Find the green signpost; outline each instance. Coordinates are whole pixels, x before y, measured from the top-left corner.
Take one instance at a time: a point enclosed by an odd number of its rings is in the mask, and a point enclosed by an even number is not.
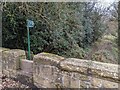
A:
[[[28,60],[31,60],[30,49],[30,39],[29,28],[34,27],[34,22],[31,20],[27,20],[27,30],[28,42]]]

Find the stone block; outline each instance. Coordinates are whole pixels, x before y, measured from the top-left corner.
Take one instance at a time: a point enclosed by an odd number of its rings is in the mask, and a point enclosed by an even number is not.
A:
[[[56,87],[53,82],[50,81],[52,80],[46,79],[45,78],[43,85],[44,86],[48,88],[56,88]]]
[[[34,75],[33,78],[35,84],[36,82],[37,86],[43,86],[45,78],[43,78],[37,75]]]
[[[106,80],[102,79],[96,78],[93,77],[91,81],[92,87],[99,88],[118,88],[118,83]]]
[[[52,67],[48,65],[44,65],[42,69],[43,75],[47,77],[48,76],[52,75]]]
[[[118,69],[119,65],[111,64],[107,63],[103,63],[89,60],[84,60],[72,58],[67,58],[69,59],[66,59],[60,63],[60,66],[62,70],[64,70],[68,71],[81,73],[87,75],[94,75],[95,77],[99,77],[98,76],[102,78],[108,78],[112,80],[120,81],[120,78],[118,78],[118,72],[119,74]],[[88,71],[89,70],[91,71]]]
[[[71,81],[70,80],[71,78],[70,73],[66,72],[63,72],[62,75],[63,87],[69,88],[70,86]]]
[[[76,73],[71,73],[70,84],[70,88],[80,88],[80,80],[79,80],[77,76],[76,78]]]
[[[45,65],[58,66],[59,66],[59,63],[64,60],[64,57],[59,56],[54,54],[46,53],[41,53],[36,55],[35,54],[33,61],[34,59],[34,62],[40,63]]]
[[[9,68],[16,70],[20,68],[20,59],[25,58],[26,58],[25,53],[25,51],[24,50],[14,49],[12,50],[6,51],[8,50],[3,51],[2,56],[3,62],[3,66],[4,64],[7,68],[9,64],[10,67]]]
[[[33,75],[33,61],[24,59],[21,59],[20,66],[22,72],[20,72],[24,74],[23,75],[31,76],[32,73]]]

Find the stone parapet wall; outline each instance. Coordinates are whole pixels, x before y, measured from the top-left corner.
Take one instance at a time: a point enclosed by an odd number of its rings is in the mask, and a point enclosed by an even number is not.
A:
[[[85,60],[72,58],[69,58],[64,61],[60,63],[61,68],[62,70],[66,70],[68,71],[82,73],[86,75],[90,75],[91,77],[91,75],[95,77],[104,78],[104,79],[106,78],[110,80],[117,81],[119,80],[118,75],[119,71],[118,73],[119,68],[118,70],[118,65],[105,63],[98,62],[89,60]]]
[[[118,84],[120,81],[120,80],[118,77],[118,65],[106,63],[96,62],[97,61],[86,60],[71,58],[67,58],[61,57],[57,55],[46,53],[41,53],[34,56],[34,72],[33,77],[34,75],[34,81],[36,84],[36,85],[45,87],[46,88],[53,88],[58,87],[65,88],[63,87],[72,88],[86,88],[88,87],[93,88],[118,88]]]
[[[41,88],[41,87],[46,88],[118,88],[120,82],[119,73],[119,65],[106,63],[96,62],[97,61],[79,59],[73,58],[66,58],[53,54],[47,53],[43,53],[45,52],[35,55],[34,54],[33,60],[26,60],[25,51],[23,50],[16,49],[12,49],[0,48],[0,53],[2,53],[2,62],[1,61],[2,65],[2,73],[10,77],[14,77],[16,76],[21,79],[24,76],[22,75],[27,76],[27,81],[30,79],[32,83]]]
[[[18,70],[20,70],[20,61],[21,59],[25,59],[26,58],[25,51],[24,50],[16,49],[12,49],[0,48],[0,52],[2,52],[2,73],[8,76],[9,76],[13,77],[17,75]]]

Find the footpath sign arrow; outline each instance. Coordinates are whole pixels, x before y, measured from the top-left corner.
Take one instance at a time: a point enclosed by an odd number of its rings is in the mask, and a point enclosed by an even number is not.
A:
[[[34,22],[31,20],[27,20],[27,27],[30,27],[28,28],[33,27],[34,27]]]

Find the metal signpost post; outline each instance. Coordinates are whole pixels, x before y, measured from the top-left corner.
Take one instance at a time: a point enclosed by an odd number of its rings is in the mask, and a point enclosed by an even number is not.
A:
[[[31,20],[27,20],[27,29],[28,41],[28,60],[32,59],[31,58],[30,51],[30,39],[29,28],[34,27],[34,22]]]

